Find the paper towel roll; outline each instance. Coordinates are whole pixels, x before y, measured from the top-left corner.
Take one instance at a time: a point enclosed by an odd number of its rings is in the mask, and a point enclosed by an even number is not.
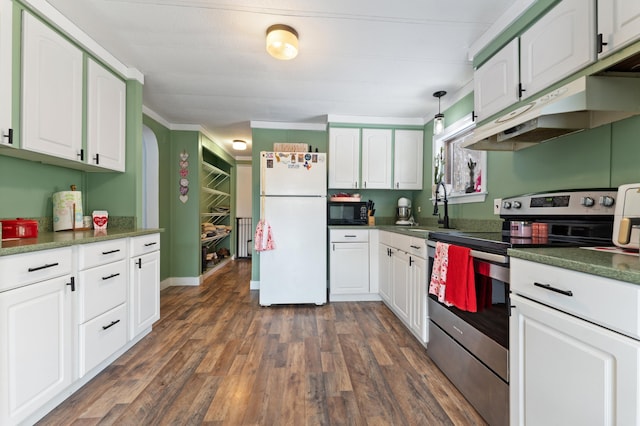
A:
[[[53,194],[53,225],[54,231],[66,230],[83,227],[83,219],[82,196],[81,191],[62,191]]]

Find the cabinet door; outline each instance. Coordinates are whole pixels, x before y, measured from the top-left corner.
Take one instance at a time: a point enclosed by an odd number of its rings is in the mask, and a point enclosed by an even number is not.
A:
[[[80,50],[36,18],[25,12],[23,16],[22,111],[22,148],[32,151],[70,160],[81,160],[82,136],[82,118],[83,56]]]
[[[369,293],[369,254],[368,243],[331,243],[330,262],[330,290],[331,294],[356,294]]]
[[[394,251],[392,258],[392,272],[393,276],[392,285],[392,307],[397,316],[406,324],[410,324],[410,308],[409,267],[409,254],[399,251]]]
[[[394,188],[399,189],[418,190],[422,189],[423,171],[423,131],[417,130],[395,130],[394,158]]]
[[[156,321],[160,318],[160,308],[159,304],[160,298],[160,256],[159,252],[153,252],[138,257],[132,258],[130,266],[131,270],[130,291],[130,322],[131,326],[129,339],[131,339],[151,326]]]
[[[378,244],[378,254],[379,270],[378,274],[379,278],[379,293],[382,299],[388,304],[392,304],[392,257],[393,249],[385,244]]]
[[[598,34],[602,39],[603,44],[601,47],[600,57],[604,57],[611,53],[640,38],[640,2],[632,0],[609,0],[598,2]]]
[[[481,121],[515,103],[519,101],[518,85],[519,81],[519,39],[515,38],[474,72],[474,107],[477,120]]]
[[[521,57],[520,64],[521,82],[525,92],[521,97],[526,98],[546,88],[550,85],[595,61],[596,50],[595,43],[595,4],[593,0],[563,0],[521,36],[520,41],[520,49]]]
[[[423,343],[427,343],[427,303],[426,260],[412,255],[410,257],[410,276],[411,314],[411,318],[410,327]]]
[[[0,145],[12,145],[12,140],[7,136],[10,128],[12,128],[12,116],[11,112],[12,102],[12,60],[4,60],[0,62]],[[12,58],[12,12],[13,2],[9,0],[0,0],[0,58]]]
[[[71,279],[70,274],[0,293],[0,377],[0,424],[18,424],[70,385],[72,380],[72,315],[71,311],[72,295],[70,285]]]
[[[126,83],[93,60],[88,60],[87,132],[87,156],[86,160],[89,164],[117,171],[125,171],[126,91]]]
[[[392,164],[391,154],[392,154],[392,129],[362,129],[362,187],[366,189],[390,189],[392,186],[392,176],[391,172]]]
[[[342,189],[355,189],[359,188],[360,148],[360,129],[350,128],[330,128],[329,133],[329,188]]]
[[[510,319],[510,413],[512,425],[576,424],[585,425],[618,425],[637,424],[639,391],[640,342],[618,334],[516,295],[511,295],[511,303],[514,307]]]

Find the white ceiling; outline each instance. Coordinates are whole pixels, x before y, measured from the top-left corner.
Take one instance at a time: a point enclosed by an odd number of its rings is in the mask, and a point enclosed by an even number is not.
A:
[[[505,13],[513,10],[521,0],[226,0],[46,0],[127,66],[137,69],[144,74],[143,104],[173,125],[197,124],[235,155],[247,155],[250,151],[234,152],[230,146],[233,139],[251,140],[250,121],[298,123],[325,123],[327,115],[403,118],[428,118],[437,111],[437,99],[432,96],[435,91],[445,90],[450,94],[442,99],[443,105],[472,80],[472,65],[469,59],[469,48]],[[299,32],[299,56],[291,61],[279,61],[269,56],[265,49],[265,29],[275,23],[289,24]]]

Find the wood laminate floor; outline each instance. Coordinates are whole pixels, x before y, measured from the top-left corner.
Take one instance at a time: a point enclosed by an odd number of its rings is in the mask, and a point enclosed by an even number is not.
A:
[[[150,334],[42,420],[41,425],[417,425],[484,425],[484,421],[430,360],[425,350],[382,302],[332,303],[322,306],[285,306],[259,307],[257,291],[248,290],[251,273],[251,261],[237,260],[224,266],[199,287],[170,287],[161,292],[161,317]]]

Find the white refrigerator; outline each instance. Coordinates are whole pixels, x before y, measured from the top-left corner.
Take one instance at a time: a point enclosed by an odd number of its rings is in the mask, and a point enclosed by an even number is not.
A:
[[[261,152],[260,185],[261,220],[270,226],[274,249],[259,252],[260,272],[260,288],[259,295],[260,305],[267,306],[274,304],[325,304],[327,300],[327,272],[326,181],[326,153],[270,152]]]

